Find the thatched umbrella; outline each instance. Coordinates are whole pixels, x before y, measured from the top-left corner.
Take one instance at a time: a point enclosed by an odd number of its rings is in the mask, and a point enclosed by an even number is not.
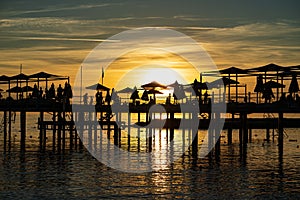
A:
[[[220,88],[221,86],[226,87],[227,85],[234,84],[238,84],[240,83],[232,79],[230,79],[226,77],[223,77],[221,78],[209,83],[209,88]]]
[[[266,87],[273,88],[285,88],[285,85],[279,83],[271,80],[272,81],[269,81],[264,84],[263,83],[264,88],[268,88]]]
[[[266,84],[267,80],[267,72],[276,72],[276,81],[279,82],[279,72],[286,71],[287,68],[273,63],[272,63],[262,66],[254,68],[249,69],[246,71],[253,72],[263,72],[265,77],[264,76],[265,81],[264,81]],[[277,88],[277,100],[279,95],[279,88]],[[283,93],[283,90],[280,92]]]
[[[127,87],[121,90],[117,91],[117,93],[130,93],[134,92],[134,89]]]
[[[166,89],[167,87],[168,86],[159,83],[155,81],[152,81],[152,82],[142,85],[141,87],[145,89],[145,90],[149,90],[153,89],[158,88]]]
[[[235,82],[236,88],[236,103],[238,100],[238,75],[241,74],[248,74],[247,70],[241,69],[233,66],[231,67],[230,67],[226,69],[220,70],[219,73],[222,74],[228,74],[228,78],[230,79],[232,74],[235,75],[236,79],[235,81],[237,82]],[[230,87],[231,83],[229,83],[228,86],[228,100],[230,100]]]
[[[86,89],[97,90],[103,91],[107,91],[111,90],[107,87],[99,83],[86,87]]]

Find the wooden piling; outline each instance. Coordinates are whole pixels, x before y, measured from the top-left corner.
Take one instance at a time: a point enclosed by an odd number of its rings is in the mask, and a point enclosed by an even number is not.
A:
[[[279,159],[282,158],[283,154],[283,132],[284,134],[283,127],[283,113],[281,112],[279,113],[278,114],[278,135],[279,133],[278,138],[278,145]]]
[[[52,136],[52,146],[53,152],[55,152],[56,146],[56,112],[53,112],[53,117],[52,118],[53,124],[53,128],[52,133],[53,131]]]
[[[44,113],[42,112],[40,112],[39,123],[40,128],[39,133],[39,143],[40,151],[43,151],[44,147],[43,149],[43,136],[44,120]]]
[[[4,152],[6,152],[7,146],[6,148],[7,140],[7,111],[4,111],[3,117],[4,117],[3,123],[3,127],[4,131],[3,129],[4,133]]]
[[[21,151],[24,152],[25,152],[25,148],[26,134],[26,113],[25,111],[21,111],[20,114],[20,119],[21,135]]]

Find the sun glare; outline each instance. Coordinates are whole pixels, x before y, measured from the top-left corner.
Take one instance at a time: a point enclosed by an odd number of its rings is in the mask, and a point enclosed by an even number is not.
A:
[[[138,89],[142,85],[154,81],[156,81],[162,84],[166,85],[174,83],[176,80],[182,84],[186,84],[191,82],[199,76],[199,72],[189,63],[178,55],[158,49],[157,51],[149,50],[140,50],[134,51],[124,55],[112,63],[110,65],[105,71],[105,78],[104,83],[110,87],[119,90],[124,88],[129,87],[133,88],[135,85]]]

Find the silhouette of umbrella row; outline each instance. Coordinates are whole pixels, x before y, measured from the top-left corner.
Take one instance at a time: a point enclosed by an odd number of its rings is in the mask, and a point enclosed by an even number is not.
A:
[[[18,87],[20,86],[16,86],[7,90],[6,91],[6,92],[15,93],[29,92],[33,91],[33,88],[30,86]]]

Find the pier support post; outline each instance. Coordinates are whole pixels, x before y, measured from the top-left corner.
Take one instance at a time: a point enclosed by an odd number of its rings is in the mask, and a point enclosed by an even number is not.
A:
[[[25,148],[26,132],[26,113],[25,111],[21,111],[20,114],[20,118],[21,134],[21,151],[24,152],[25,152]]]
[[[228,128],[228,144],[232,144],[232,128]],[[232,113],[232,122],[234,119],[234,113]]]
[[[279,113],[278,114],[278,134],[279,132],[278,139],[278,148],[279,156],[279,160],[282,160],[283,154],[283,113],[281,112]]]
[[[57,140],[57,148],[59,153],[61,150],[61,138],[62,124],[62,119],[63,121],[61,114],[61,112],[58,112],[58,125]]]
[[[221,128],[220,130],[218,126],[217,125],[214,129],[214,138],[216,142],[215,147],[215,152],[216,160],[219,160],[220,158],[220,152],[221,148],[220,144],[220,140]],[[218,122],[220,119],[220,113],[215,113],[215,119],[216,123],[214,124],[218,124]]]
[[[232,144],[232,128],[228,128],[228,144]]]
[[[174,138],[174,129],[173,126],[170,130],[170,143]],[[170,113],[170,120],[172,124],[174,121],[174,113]]]
[[[73,149],[73,130],[74,126],[73,121],[74,123],[73,117],[73,113],[71,113],[71,116],[69,128],[70,143],[69,146],[70,144],[70,151],[74,150]]]
[[[11,124],[12,112],[10,109],[9,111],[8,115],[9,113],[8,120],[8,148],[10,152],[11,149],[11,132],[12,128]]]
[[[192,156],[193,158],[197,158],[198,154],[198,126],[194,128],[192,128],[192,139],[193,137],[192,146]],[[194,121],[195,118],[198,118],[198,113],[192,113],[191,118],[192,116],[192,120],[190,121]],[[174,136],[174,133],[173,134]]]
[[[130,138],[131,132],[130,134],[131,128],[131,114],[129,111],[128,116],[128,129],[127,138],[128,142],[127,140],[128,146],[128,152],[130,149]]]
[[[43,151],[44,147],[43,149],[43,137],[44,121],[44,113],[42,112],[40,112],[39,123],[40,127],[39,136],[39,141],[40,151]]]
[[[247,118],[247,113],[240,113],[241,122],[240,133],[239,135],[240,139],[240,156],[243,163],[247,162],[246,161],[247,155],[247,149],[248,135]]]
[[[4,116],[3,114],[4,120],[3,119],[4,132],[4,152],[6,152],[7,137],[7,113],[8,112],[4,111]]]
[[[243,113],[243,124],[242,122],[243,128],[243,137],[244,145],[247,145],[248,141],[248,127],[247,125],[248,123],[247,120],[248,122],[247,117],[247,113]]]
[[[57,113],[53,112],[53,118],[52,116],[53,124],[53,128],[52,132],[53,130],[52,142],[52,146],[53,152],[55,152],[56,142],[56,114]]]

